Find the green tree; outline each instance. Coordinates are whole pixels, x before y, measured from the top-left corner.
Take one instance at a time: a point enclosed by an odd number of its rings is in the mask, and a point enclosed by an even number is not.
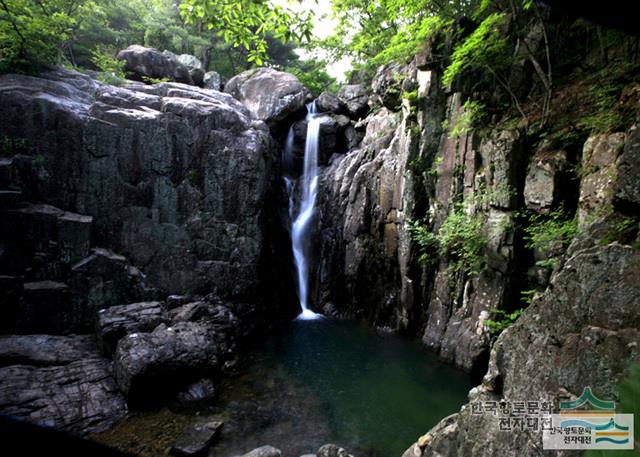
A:
[[[268,44],[267,37],[271,35],[278,40],[285,42],[293,40],[299,41],[311,39],[311,13],[297,13],[289,9],[274,5],[266,0],[183,0],[180,6],[181,13],[187,24],[193,25],[216,31],[226,42],[234,47],[242,47],[248,52],[247,61],[261,66],[266,59]]]
[[[38,63],[51,64],[61,62],[64,48],[72,38],[79,22],[83,16],[92,14],[99,7],[91,0],[0,0],[0,71],[6,71],[12,68],[29,69]]]

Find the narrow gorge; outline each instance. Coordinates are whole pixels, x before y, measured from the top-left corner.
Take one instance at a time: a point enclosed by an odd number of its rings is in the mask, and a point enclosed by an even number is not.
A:
[[[355,68],[347,84],[319,91],[306,76],[277,65],[260,65],[259,56],[249,53],[248,68],[227,79],[195,57],[131,43],[116,54],[124,75],[48,65],[27,72],[2,66],[4,48],[0,48],[0,353],[0,433],[10,450],[18,444],[25,455],[66,448],[68,455],[105,455],[245,457],[453,457],[597,455],[588,447],[549,448],[543,424],[588,393],[615,404],[615,415],[632,414],[630,448],[638,452],[640,325],[640,36],[625,23],[571,14],[554,2],[495,3],[474,15],[459,15],[425,35],[421,29],[399,41],[420,43],[407,57]],[[399,46],[394,36],[381,53]]]

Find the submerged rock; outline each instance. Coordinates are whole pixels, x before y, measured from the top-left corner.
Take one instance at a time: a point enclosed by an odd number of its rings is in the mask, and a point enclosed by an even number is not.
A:
[[[170,451],[171,454],[180,457],[189,457],[202,456],[206,455],[209,448],[218,435],[224,424],[219,421],[212,421],[214,422],[197,423],[186,428],[182,433]]]
[[[267,445],[255,449],[240,457],[281,457],[282,454],[280,450],[272,446]]]
[[[319,448],[316,455],[318,457],[352,457],[346,450],[334,444],[326,444]]]

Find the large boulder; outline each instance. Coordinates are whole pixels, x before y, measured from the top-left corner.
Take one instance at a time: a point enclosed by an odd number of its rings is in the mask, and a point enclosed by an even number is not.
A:
[[[273,126],[283,121],[288,117],[303,108],[309,96],[309,92],[295,76],[291,74],[274,70],[269,68],[263,68],[256,70],[249,70],[242,73],[229,80],[225,87],[225,92],[230,94],[246,106],[255,118],[262,120]]]
[[[167,78],[173,81],[189,84],[193,83],[188,68],[183,65],[171,55],[167,55],[155,49],[145,47],[138,45],[132,45],[117,54],[117,59],[125,61],[125,71],[130,74],[133,78],[140,80],[144,78],[163,79]]]
[[[342,101],[335,95],[331,93],[324,91],[320,95],[316,100],[316,107],[319,112],[327,112],[336,114],[340,114],[344,109],[344,105]]]
[[[129,334],[137,332],[146,332],[151,331],[159,325],[168,321],[168,317],[161,302],[142,302],[125,305],[115,306],[99,311],[96,328],[99,346],[106,354],[114,354],[118,342],[121,338]]]
[[[359,84],[352,85],[346,85],[341,88],[338,94],[338,98],[342,101],[350,117],[357,120],[363,118],[369,110],[368,101],[369,97],[363,85]]]
[[[0,414],[11,416],[35,423],[54,427],[72,433],[82,435],[101,431],[111,426],[127,412],[126,404],[112,376],[112,363],[100,356],[93,337],[83,336],[52,337],[45,335],[4,336],[0,340]]]
[[[156,286],[166,293],[190,291],[194,293],[216,289],[221,295],[257,298],[264,296],[260,287],[262,256],[267,253],[267,205],[273,161],[273,144],[267,126],[251,118],[249,111],[230,95],[176,83],[149,85],[137,83],[122,87],[104,86],[77,72],[59,70],[36,77],[7,74],[0,76],[0,118],[0,137],[24,139],[26,154],[38,157],[38,171],[25,186],[47,203],[93,217],[92,234],[94,243],[127,253],[128,259],[147,275],[145,283]],[[88,271],[83,286],[98,302],[100,291],[111,294],[109,278],[102,277],[103,288],[92,281],[93,272]],[[126,262],[108,261],[129,277]],[[150,299],[130,297],[101,307]],[[101,256],[82,266],[91,270],[105,259]]]
[[[115,356],[115,368],[116,378],[121,390],[128,396],[130,404],[141,404],[162,402],[166,395],[176,392],[191,381],[215,374],[233,348],[233,340],[229,334],[219,331],[215,327],[204,322],[180,322],[170,326],[162,324],[150,333],[133,333],[121,339],[118,344]]]
[[[163,54],[183,66],[188,70],[192,83],[198,86],[202,86],[205,74],[204,67],[201,61],[195,56],[188,54],[183,54],[177,55],[169,51],[165,50]]]
[[[222,87],[222,79],[219,73],[213,71],[209,71],[204,74],[203,81],[203,88],[219,91]]]

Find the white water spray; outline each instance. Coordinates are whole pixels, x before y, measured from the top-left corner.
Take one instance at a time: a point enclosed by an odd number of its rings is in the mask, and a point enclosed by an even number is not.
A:
[[[315,213],[315,203],[318,185],[318,147],[320,126],[322,119],[317,116],[315,101],[307,105],[307,130],[305,148],[303,172],[298,181],[297,187],[301,187],[301,198],[297,216],[293,220],[294,204],[294,185],[289,179],[285,178],[289,195],[289,214],[293,221],[292,225],[291,234],[295,265],[297,272],[298,295],[301,307],[301,312],[297,319],[308,320],[323,317],[308,308],[308,289],[310,256],[311,245],[310,241],[313,217]],[[290,158],[292,152],[293,142],[293,131],[291,130],[287,139],[285,155]]]

